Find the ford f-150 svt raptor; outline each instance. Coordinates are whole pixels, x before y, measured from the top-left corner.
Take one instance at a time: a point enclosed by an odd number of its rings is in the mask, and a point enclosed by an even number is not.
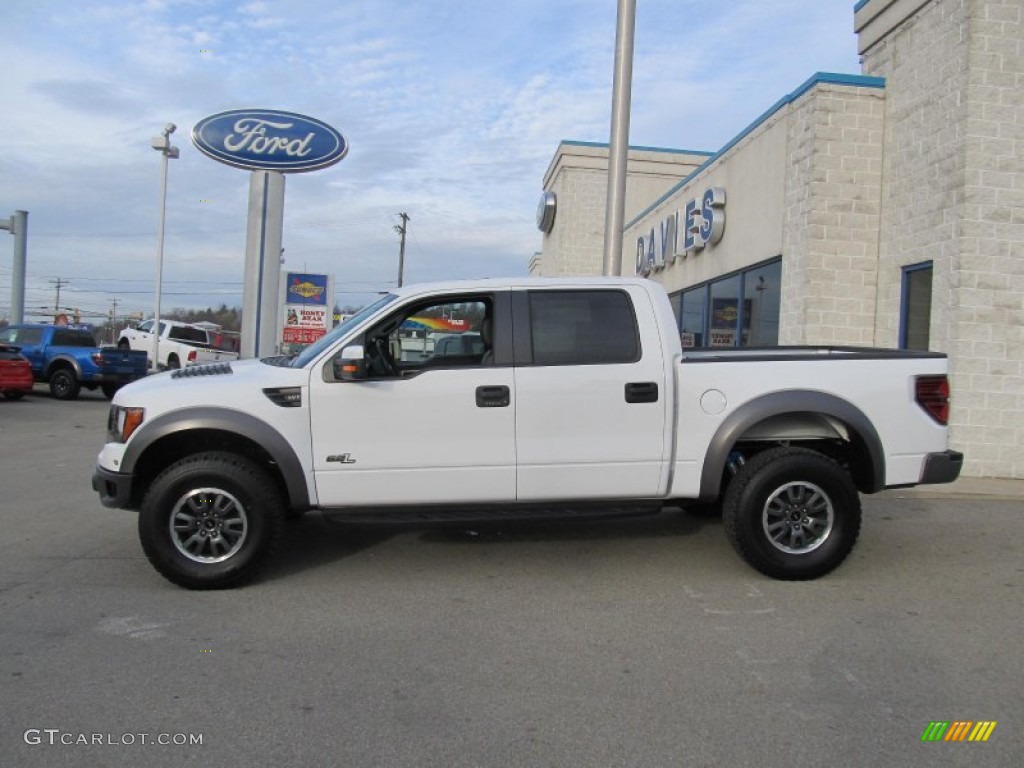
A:
[[[183,368],[132,384],[116,394],[92,484],[106,506],[137,509],[142,548],[156,569],[174,583],[191,588],[227,587],[250,579],[278,541],[285,518],[314,508],[342,520],[422,519],[471,520],[587,512],[623,514],[676,505],[720,503],[730,543],[754,568],[779,579],[811,579],[833,571],[852,550],[862,524],[859,493],[956,479],[963,455],[948,449],[949,388],[943,354],[857,348],[714,349],[683,352],[671,304],[660,285],[640,278],[529,279],[525,278],[404,287],[382,297],[297,355]],[[443,323],[480,336],[479,353],[402,356],[403,333],[414,317],[418,326]]]

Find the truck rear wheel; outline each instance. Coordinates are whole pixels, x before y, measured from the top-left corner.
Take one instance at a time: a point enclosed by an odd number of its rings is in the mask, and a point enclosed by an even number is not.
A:
[[[57,399],[62,400],[74,400],[79,394],[81,385],[76,376],[74,370],[68,367],[62,367],[52,372],[49,377],[49,388],[52,396]]]
[[[277,487],[264,470],[247,458],[224,452],[206,452],[182,458],[158,476],[144,497],[139,516],[139,534],[144,552],[154,567],[171,582],[190,589],[217,589],[239,586],[252,579],[275,547],[283,527],[283,504]]]
[[[786,580],[804,580],[818,578],[837,568],[851,551],[858,537],[861,523],[860,498],[848,473],[830,458],[808,449],[781,447],[758,453],[740,469],[725,492],[723,507],[724,526],[732,546],[752,567],[771,577]]]

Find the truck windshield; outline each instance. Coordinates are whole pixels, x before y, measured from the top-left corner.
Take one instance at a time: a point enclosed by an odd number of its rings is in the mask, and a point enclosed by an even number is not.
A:
[[[307,347],[290,362],[290,367],[301,368],[317,357],[326,349],[332,345],[352,328],[356,326],[383,307],[395,300],[398,296],[387,294],[348,318],[313,344]]]

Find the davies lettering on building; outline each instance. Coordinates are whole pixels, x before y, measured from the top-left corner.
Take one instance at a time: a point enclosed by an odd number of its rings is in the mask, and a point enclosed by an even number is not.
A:
[[[717,244],[724,235],[726,218],[725,211],[726,193],[723,187],[709,187],[700,198],[690,199],[684,207],[672,213],[656,227],[652,227],[648,235],[639,237],[636,244],[636,274],[647,275],[672,263],[678,258],[695,255],[707,246]]]
[[[251,170],[274,170],[284,172],[305,172],[327,167],[341,160],[348,151],[347,142],[339,131],[319,120],[304,115],[276,110],[239,109],[214,114],[198,122],[192,130],[192,141],[201,152],[218,161],[236,167]]]

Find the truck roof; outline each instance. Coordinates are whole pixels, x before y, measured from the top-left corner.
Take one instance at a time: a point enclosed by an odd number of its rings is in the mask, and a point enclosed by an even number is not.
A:
[[[423,293],[441,291],[463,291],[470,292],[484,290],[496,290],[518,288],[541,288],[620,287],[631,284],[649,287],[656,284],[645,278],[637,277],[533,277],[523,276],[437,282],[407,285],[389,292],[399,296],[413,296]]]

